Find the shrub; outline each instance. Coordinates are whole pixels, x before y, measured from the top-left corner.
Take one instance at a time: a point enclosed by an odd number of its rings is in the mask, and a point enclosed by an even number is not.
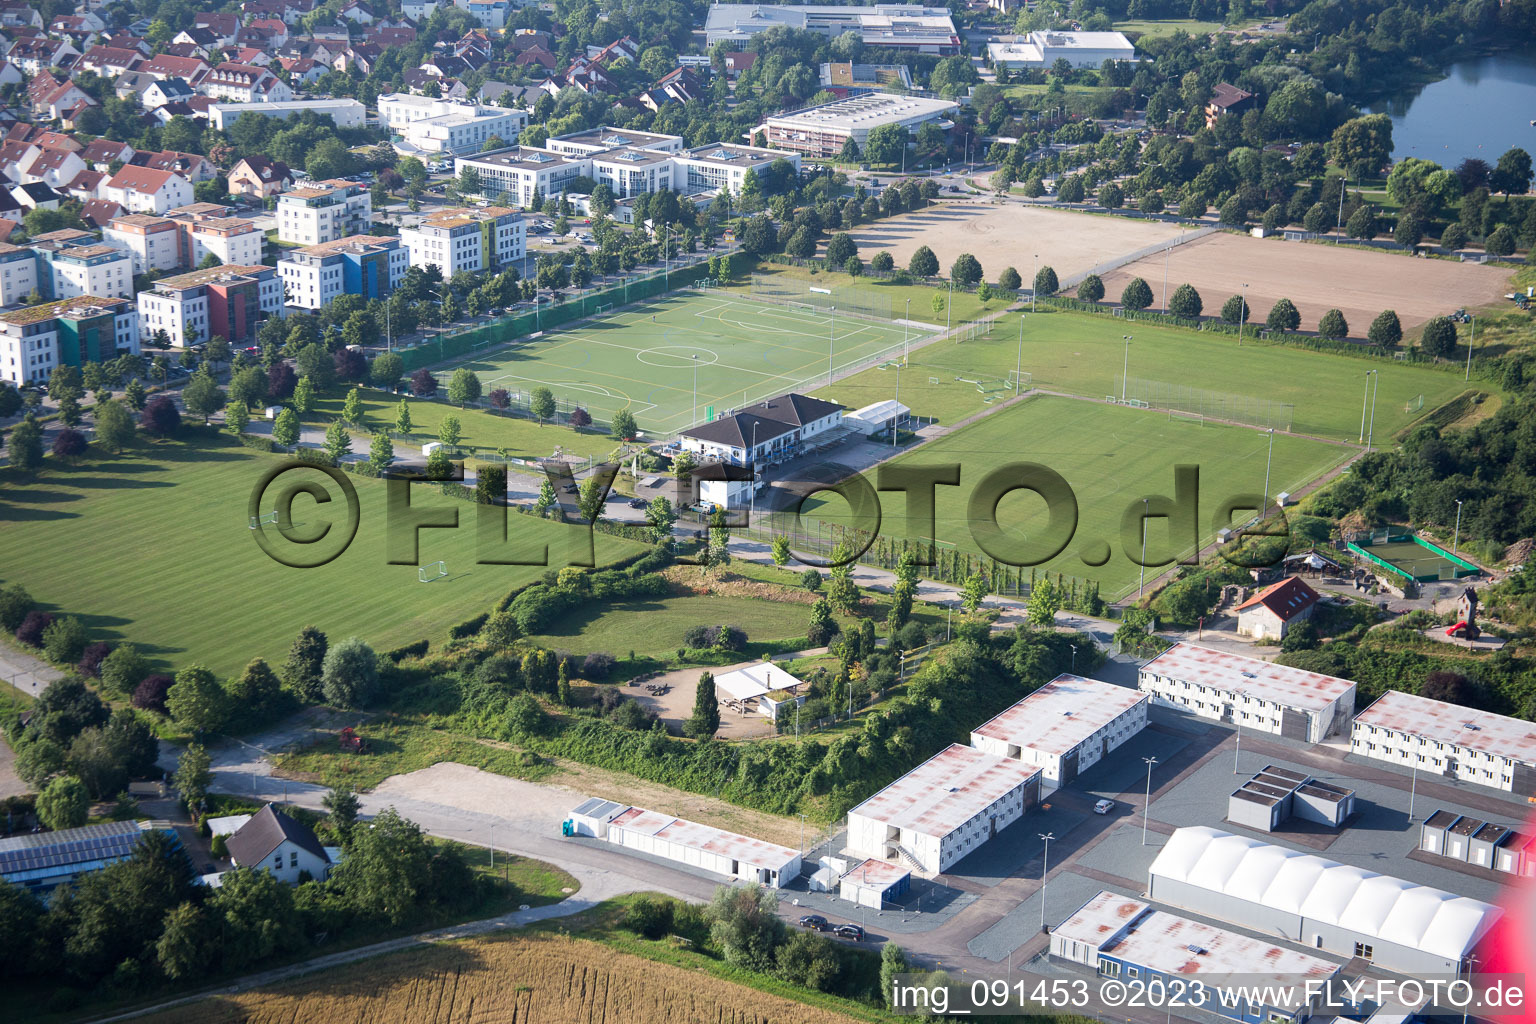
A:
[[[51,448],[52,453],[56,458],[73,459],[82,456],[87,451],[87,440],[83,432],[70,428],[64,428],[57,433]]]
[[[174,436],[179,429],[181,421],[180,413],[168,396],[158,394],[147,403],[140,417],[141,428],[147,433],[155,436],[166,437]]]
[[[19,628],[29,613],[35,609],[35,602],[30,595],[20,584],[13,583],[0,590],[0,627],[12,632]]]
[[[25,645],[35,648],[42,648],[44,632],[54,622],[54,617],[51,613],[35,610],[28,613],[15,631],[16,638]]]
[[[410,386],[412,394],[418,397],[429,397],[435,395],[438,389],[437,381],[430,372],[424,367],[414,372],[410,379]]]
[[[605,652],[595,652],[586,656],[582,664],[581,675],[588,680],[599,681],[607,679],[611,674],[615,664],[615,659],[613,655]]]
[[[635,899],[626,911],[624,919],[624,928],[649,939],[657,939],[667,934],[671,929],[673,921],[673,901],[642,896]]]
[[[134,690],[131,701],[134,707],[164,714],[167,710],[166,706],[167,694],[175,679],[169,675],[156,673],[145,677]]]
[[[1090,274],[1079,284],[1076,294],[1078,300],[1088,302],[1097,302],[1103,299],[1105,292],[1102,280],[1097,274]]]
[[[71,664],[77,662],[81,657],[88,641],[86,632],[83,625],[78,618],[68,616],[51,622],[44,630],[42,636],[44,650],[51,661],[61,664]]]
[[[1330,309],[1322,317],[1319,324],[1319,332],[1322,337],[1335,340],[1344,340],[1348,335],[1348,323],[1341,311],[1337,309]]]
[[[499,411],[504,411],[510,407],[510,393],[505,389],[501,388],[497,388],[490,391],[487,396],[488,403],[490,407]]]
[[[112,651],[112,645],[105,641],[98,641],[88,645],[82,653],[77,665],[77,669],[80,674],[94,679],[99,676],[101,664]]]

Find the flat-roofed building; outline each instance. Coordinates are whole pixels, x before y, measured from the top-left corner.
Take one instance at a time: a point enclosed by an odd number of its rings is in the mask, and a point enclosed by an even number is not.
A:
[[[467,166],[476,170],[482,183],[482,193],[493,201],[526,209],[532,206],[536,194],[540,197],[558,196],[568,183],[591,174],[591,162],[586,157],[555,153],[546,149],[513,146],[505,149],[459,157],[455,161],[455,171],[460,174]]]
[[[1227,821],[1265,832],[1276,831],[1292,816],[1331,828],[1340,828],[1354,811],[1356,795],[1353,790],[1319,781],[1304,773],[1274,765],[1268,765],[1230,795],[1227,816]]]
[[[287,306],[316,311],[341,295],[357,295],[369,300],[385,298],[399,285],[409,265],[410,253],[399,237],[356,235],[334,241],[284,252],[278,260],[277,268]]]
[[[848,850],[863,856],[902,862],[914,870],[937,875],[980,847],[1039,802],[1041,771],[1024,763],[954,743],[850,811],[847,817]]]
[[[670,154],[656,150],[622,148],[594,154],[588,158],[592,168],[591,176],[599,183],[609,185],[617,198],[625,198],[673,188],[674,159]]]
[[[0,242],[0,306],[20,305],[29,294],[38,289],[38,256],[31,248]]]
[[[477,153],[493,136],[511,144],[528,121],[528,111],[520,109],[397,93],[379,98],[380,117],[407,147],[422,153]]]
[[[801,857],[797,850],[653,811],[593,798],[584,802],[572,811],[564,827],[565,834],[589,836],[635,851],[709,871],[734,880],[749,881],[777,889],[800,877]]]
[[[831,158],[839,155],[850,138],[861,151],[865,148],[870,130],[885,125],[900,125],[912,133],[925,123],[934,122],[947,129],[950,125],[947,116],[959,107],[955,102],[938,99],[877,93],[869,93],[768,117],[752,134],[762,133],[768,145],[817,158]]]
[[[183,347],[200,344],[217,334],[234,345],[248,344],[254,338],[259,322],[268,316],[281,316],[283,311],[282,285],[275,268],[257,265],[225,265],[160,279],[148,290],[138,294],[140,331],[147,337],[163,329],[173,346]]]
[[[836,37],[847,31],[855,32],[866,47],[896,49],[943,55],[959,54],[961,42],[948,8],[906,4],[878,4],[870,6],[812,5],[781,6],[749,4],[717,4],[709,8],[705,24],[706,46],[711,49],[722,41],[735,50],[743,50],[756,34],[781,26]]]
[[[1049,953],[1056,957],[1086,966],[1102,977],[1132,980],[1151,986],[1161,983],[1169,991],[1182,991],[1208,979],[1213,996],[1203,1009],[1239,1021],[1301,1024],[1319,1010],[1323,985],[1340,974],[1343,964],[1277,944],[1272,938],[1248,936],[1153,908],[1148,902],[1102,890],[1051,931]],[[1213,994],[1218,986],[1244,990],[1245,998],[1226,1001]],[[1243,986],[1230,986],[1233,977],[1242,977]]]
[[[848,870],[838,881],[838,897],[877,911],[884,909],[887,903],[899,900],[910,891],[910,872],[885,860],[866,859]]]
[[[1049,69],[1059,59],[1064,59],[1074,68],[1101,68],[1106,61],[1135,61],[1135,47],[1123,33],[1112,31],[1089,32],[1055,31],[1035,31],[1020,39],[995,41],[988,44],[988,54],[994,66],[1009,69]]]
[[[277,206],[278,240],[301,245],[314,245],[368,232],[372,213],[370,192],[359,184],[342,181],[326,181],[318,184],[293,189],[279,195]]]
[[[1178,643],[1139,669],[1139,689],[1152,695],[1155,704],[1312,744],[1345,729],[1354,711],[1355,682],[1187,643]]]
[[[1415,768],[1423,772],[1510,792],[1526,798],[1536,797],[1536,725],[1530,722],[1390,689],[1353,720],[1350,752],[1360,756]]]
[[[1068,784],[1146,727],[1149,695],[1133,689],[1063,673],[1039,688],[1032,694],[972,731],[970,744],[978,750],[1023,762],[1041,770],[1043,794]]]
[[[462,270],[473,272],[497,270],[523,258],[526,246],[526,228],[521,212],[507,207],[492,206],[472,208],[451,208],[432,213],[416,226],[402,229],[399,239],[409,251],[409,265],[420,267],[437,266],[446,280]]]
[[[604,126],[548,138],[544,147],[553,152],[575,156],[586,156],[618,149],[642,149],[676,154],[684,151],[686,141],[680,136]]]
[[[208,116],[212,125],[221,131],[229,129],[245,112],[285,120],[305,111],[312,111],[332,118],[338,128],[360,128],[366,123],[366,107],[361,101],[348,98],[333,99],[317,97],[303,100],[276,102],[219,102],[208,105]]]
[[[139,321],[133,302],[121,297],[85,296],[60,299],[21,309],[0,313],[0,377],[16,385],[44,381],[58,365],[82,366],[87,362],[107,362],[124,353],[139,353]]]
[[[1150,867],[1150,898],[1263,933],[1291,937],[1301,945],[1371,962],[1384,970],[1413,975],[1461,972],[1504,912],[1497,906],[1412,882],[1204,826],[1177,828]]]
[[[222,263],[247,265],[261,262],[264,237],[251,219],[225,216],[229,208],[211,204],[217,212],[204,210],[202,203],[168,212],[164,215],[130,214],[115,218],[103,229],[102,242],[133,254],[135,273],[142,274],[151,269],[165,272],[192,267],[211,254]]]
[[[131,297],[133,293],[133,256],[126,251],[107,244],[93,243],[80,245],[33,245],[34,250],[45,272],[39,274],[39,289],[45,298],[52,299],[82,296]]]
[[[160,271],[173,271],[183,266],[179,231],[176,223],[167,217],[150,214],[128,214],[114,219],[102,232],[102,243],[122,249],[132,254],[134,274],[142,274],[152,269]]]
[[[683,192],[715,191],[727,187],[733,195],[740,195],[747,171],[759,174],[779,159],[790,163],[798,176],[801,166],[801,154],[727,143],[715,143],[688,150],[673,157],[677,170],[673,175],[674,187]]]
[[[131,857],[151,832],[162,831],[169,837],[171,848],[180,850],[180,842],[174,830],[165,822],[112,821],[73,828],[0,838],[0,884],[11,884],[30,892],[45,894],[58,886]]]

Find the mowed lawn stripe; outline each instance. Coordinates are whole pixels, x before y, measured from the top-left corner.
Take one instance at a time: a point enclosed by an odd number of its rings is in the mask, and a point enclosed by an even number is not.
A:
[[[220,674],[230,674],[258,655],[280,663],[299,628],[313,623],[335,639],[355,634],[382,650],[427,637],[441,639],[449,626],[488,610],[500,597],[544,572],[543,566],[476,565],[475,506],[420,486],[411,489],[411,506],[457,510],[460,528],[420,531],[420,562],[445,560],[450,576],[432,583],[418,583],[417,566],[387,564],[385,483],[349,475],[362,509],[357,536],[345,553],[319,569],[294,569],[278,564],[261,552],[248,527],[247,500],[254,483],[280,457],[257,454],[222,436],[205,441],[145,445],[124,456],[46,472],[31,480],[8,479],[0,495],[0,558],[5,582],[18,582],[53,611],[82,617],[94,639],[133,642],[167,669],[199,661]],[[551,566],[565,566],[569,539],[586,531],[510,512],[508,522],[513,542],[549,543]],[[267,495],[296,481],[328,483],[334,501],[323,507],[302,496],[293,505],[302,529],[344,522],[344,505],[335,484],[312,468],[279,477]],[[600,564],[639,550],[640,545],[598,533],[595,548]]]

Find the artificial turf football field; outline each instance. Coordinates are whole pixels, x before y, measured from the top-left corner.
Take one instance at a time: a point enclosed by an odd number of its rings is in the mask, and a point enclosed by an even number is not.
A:
[[[892,323],[749,299],[723,292],[678,292],[625,307],[441,369],[437,374],[444,382],[459,366],[475,370],[486,392],[503,388],[524,400],[533,387],[549,386],[563,410],[580,405],[601,423],[626,407],[647,437],[666,436],[709,417],[791,391],[806,391],[826,383],[829,365],[835,375],[856,364],[888,354],[900,358],[905,337],[917,341],[923,332]]]
[[[918,447],[894,460],[895,465],[959,464],[960,486],[936,486],[936,532],[939,543],[980,556],[982,550],[972,536],[968,502],[977,483],[995,469],[1013,462],[1040,463],[1064,477],[1077,500],[1077,527],[1065,549],[1038,569],[1099,582],[1101,595],[1112,600],[1134,591],[1141,571],[1122,542],[1121,521],[1126,509],[1148,497],[1174,494],[1174,466],[1184,464],[1199,466],[1198,532],[1202,544],[1211,540],[1222,525],[1213,520],[1222,501],[1264,492],[1269,432],[1071,398],[1037,396],[992,413],[966,427]],[[1267,493],[1293,492],[1349,457],[1351,448],[1276,432]],[[1024,539],[1041,537],[1046,520],[1044,500],[1029,492],[1016,490],[997,505],[997,521],[1008,536]],[[920,523],[909,528],[900,494],[883,496],[881,534],[896,539],[921,536]],[[817,518],[848,523],[846,502],[826,493],[808,502],[802,520],[815,535]],[[1147,542],[1149,561],[1190,543],[1172,544],[1166,519],[1150,519]],[[1108,543],[1109,560],[1096,568],[1084,563],[1098,542]],[[1234,520],[1244,522],[1252,513],[1239,513]]]

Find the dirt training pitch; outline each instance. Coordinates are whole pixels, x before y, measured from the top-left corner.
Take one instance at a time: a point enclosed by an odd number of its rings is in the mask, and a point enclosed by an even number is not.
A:
[[[1033,278],[1036,252],[1041,266],[1051,266],[1062,280],[1112,259],[1179,236],[1178,226],[1161,222],[1092,215],[1017,205],[943,204],[861,226],[851,232],[865,261],[881,250],[889,250],[900,267],[906,266],[914,250],[925,244],[937,255],[942,275],[962,252],[969,252],[980,261],[987,281],[994,282],[1005,267],[1013,266],[1027,286]]]
[[[1200,291],[1206,316],[1216,314],[1228,296],[1241,293],[1246,282],[1250,316],[1262,321],[1275,301],[1287,296],[1301,313],[1301,330],[1315,330],[1322,315],[1330,308],[1340,308],[1348,322],[1351,337],[1364,338],[1373,319],[1385,309],[1395,309],[1409,338],[1417,340],[1416,328],[1433,316],[1448,314],[1460,307],[1474,308],[1499,300],[1506,290],[1508,272],[1479,264],[1427,259],[1320,243],[1298,243],[1218,232],[1175,249],[1168,263],[1168,294],[1186,281]],[[1164,260],[1160,254],[1124,266],[1104,277],[1106,299],[1117,301],[1126,284],[1139,275],[1152,287],[1155,311],[1162,311]]]

